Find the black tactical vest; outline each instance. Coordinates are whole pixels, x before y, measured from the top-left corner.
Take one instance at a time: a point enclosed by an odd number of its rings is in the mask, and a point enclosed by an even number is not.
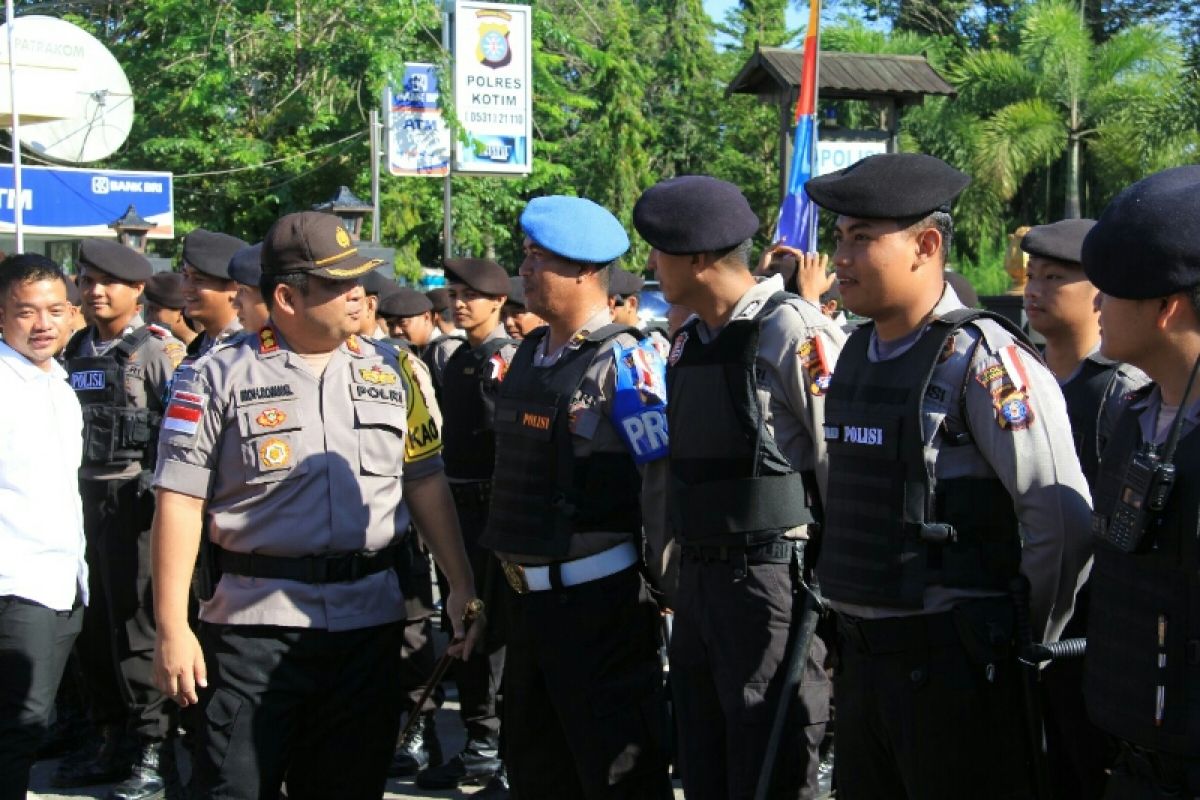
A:
[[[161,417],[159,413],[133,405],[126,391],[124,369],[131,356],[154,335],[148,326],[144,326],[120,338],[101,356],[83,356],[79,354],[87,331],[78,332],[70,341],[63,355],[71,386],[81,403],[84,424],[83,465],[122,468],[138,461],[149,470],[154,464],[157,436]]]
[[[699,339],[694,322],[677,333],[675,347],[685,337],[679,357],[668,371],[668,423],[672,480],[668,497],[674,528],[683,541],[690,544],[743,546],[773,539],[792,528],[816,522],[811,506],[817,501],[814,475],[794,470],[766,427],[758,398],[755,363],[763,320],[790,296],[781,292],[769,298],[752,318],[731,320],[713,341],[706,344]]]
[[[480,541],[483,546],[502,552],[556,558],[567,554],[572,533],[595,531],[639,533],[641,527],[640,496],[641,477],[629,452],[593,453],[585,459],[575,457],[570,426],[570,404],[598,350],[622,332],[641,337],[635,328],[610,324],[587,335],[581,343],[566,351],[554,366],[540,368],[533,365],[534,352],[549,330],[543,327],[524,339],[515,355],[496,401],[495,420],[496,460],[488,525]]]
[[[1175,456],[1176,481],[1164,511],[1151,525],[1147,537],[1151,545],[1143,552],[1123,553],[1096,536],[1084,684],[1088,713],[1093,722],[1110,733],[1145,748],[1192,758],[1200,757],[1200,429],[1194,429],[1180,440]],[[1142,443],[1137,409],[1126,408],[1104,453],[1094,498],[1093,528],[1108,522],[1124,484],[1125,467]]]
[[[1099,464],[1097,431],[1100,408],[1108,394],[1120,363],[1106,359],[1099,360],[1093,355],[1083,361],[1077,373],[1061,387],[1065,399],[1076,451],[1085,477],[1090,487],[1094,486]]]
[[[467,344],[460,347],[451,355],[444,367],[437,395],[444,419],[443,432],[443,459],[447,477],[482,481],[491,479],[495,465],[494,399],[498,380],[488,377],[490,359],[504,347],[516,342],[505,337],[488,341],[474,348]]]
[[[937,481],[926,464],[922,428],[922,405],[932,373],[951,334],[974,318],[999,318],[973,308],[953,311],[933,323],[909,350],[894,359],[872,363],[867,356],[873,324],[862,325],[850,337],[840,355],[825,407],[825,434],[829,455],[829,481],[822,551],[817,570],[824,592],[834,600],[861,605],[920,609],[923,605],[923,590],[930,585],[1006,592],[1019,567],[1021,548],[1013,502],[998,478],[959,478]]]

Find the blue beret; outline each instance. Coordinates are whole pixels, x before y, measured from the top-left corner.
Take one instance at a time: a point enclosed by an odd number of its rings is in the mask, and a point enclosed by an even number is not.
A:
[[[247,242],[232,236],[197,228],[184,237],[182,258],[184,263],[205,274],[225,280],[232,280],[228,270],[230,261],[237,251],[247,246]]]
[[[754,236],[760,223],[741,190],[733,184],[707,176],[685,175],[663,181],[646,190],[636,203],[633,213],[634,226],[643,239],[656,249],[668,254],[689,254],[715,252],[728,249]]]
[[[1090,219],[1066,219],[1050,224],[1032,227],[1021,239],[1020,244],[1021,249],[1028,254],[1064,262],[1078,264],[1081,260],[1082,241],[1097,221]]]
[[[89,238],[81,241],[79,249],[78,262],[80,266],[90,267],[122,280],[132,282],[146,282],[154,273],[152,265],[144,256],[130,248],[113,240]]]
[[[836,214],[866,219],[903,219],[926,215],[935,211],[949,211],[951,201],[969,185],[971,178],[937,158],[923,154],[892,153],[869,156],[844,169],[808,180],[805,184],[806,193],[817,205]]]
[[[616,260],[628,250],[630,243],[626,232],[617,219],[607,210],[587,198],[560,196],[548,196],[533,199],[527,205],[520,218],[521,228],[529,239],[549,251],[569,260],[592,263],[603,264]]]
[[[263,244],[261,242],[239,249],[229,261],[228,270],[229,277],[238,283],[255,288],[259,288],[262,271],[261,264],[261,255]]]
[[[1123,299],[1150,299],[1164,297],[1200,285],[1200,166],[1192,165],[1162,171],[1140,181],[1125,189],[1110,202],[1082,244],[1082,263],[1088,279],[1105,294]]]

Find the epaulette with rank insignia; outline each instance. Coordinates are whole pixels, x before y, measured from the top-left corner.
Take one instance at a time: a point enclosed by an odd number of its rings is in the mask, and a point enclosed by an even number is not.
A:
[[[156,323],[148,323],[146,326],[156,338],[163,339],[171,337],[172,333],[166,328]]]

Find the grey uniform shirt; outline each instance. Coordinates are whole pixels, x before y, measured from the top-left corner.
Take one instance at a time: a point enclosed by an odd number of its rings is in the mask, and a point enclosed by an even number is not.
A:
[[[1138,413],[1138,421],[1143,441],[1164,445],[1177,415],[1182,413],[1183,417],[1180,438],[1188,435],[1200,422],[1200,398],[1190,399],[1186,409],[1182,410],[1170,409],[1174,412],[1168,418],[1163,415],[1163,407],[1161,389],[1156,385],[1147,396],[1132,403],[1129,407]],[[1195,396],[1200,386],[1193,388],[1192,396]]]
[[[632,334],[622,333],[611,340],[596,353],[569,405],[573,449],[577,458],[585,458],[595,452],[629,452],[611,422],[616,380],[615,351],[635,345],[637,340]],[[663,493],[666,487],[667,459],[663,458],[641,466],[643,525],[650,553],[646,557],[652,568],[663,559],[664,541]],[[566,352],[579,346],[582,336],[611,324],[611,317],[606,306],[598,309],[562,349],[547,353],[548,336],[540,342],[534,354],[533,367],[539,369],[552,369]],[[594,531],[576,533],[571,538],[569,550],[562,560],[572,560],[600,552],[630,539],[629,533]],[[523,564],[540,564],[560,560],[521,554],[501,554],[502,559]]]
[[[409,513],[402,501],[402,484],[441,472],[440,443],[431,422],[409,419],[409,406],[415,403],[435,408],[430,387],[420,385],[419,372],[404,369],[391,350],[354,337],[334,352],[320,378],[276,335],[264,345],[260,334],[246,334],[208,353],[176,378],[160,441],[156,486],[205,500],[209,535],[215,544],[232,551],[294,556],[379,549],[394,543],[408,527]],[[223,574],[211,600],[202,605],[200,619],[218,624],[254,624],[348,630],[401,620],[405,614],[396,574],[390,570],[350,582],[324,585]]]
[[[922,426],[927,466],[937,479],[998,477],[1013,500],[1022,539],[1021,570],[1031,581],[1031,614],[1034,636],[1046,641],[1056,640],[1073,612],[1075,594],[1090,568],[1091,547],[1090,534],[1091,497],[1075,452],[1065,402],[1053,373],[1019,345],[1002,326],[989,320],[979,320],[960,328],[952,339],[953,347],[935,367],[923,405]],[[994,593],[932,585],[925,589],[923,610],[870,607],[838,602],[830,603],[839,611],[861,617],[888,617],[947,611],[963,599],[990,595]],[[989,385],[1003,373],[1026,397],[1032,413],[1026,425],[1005,426]],[[924,328],[901,340],[883,343],[872,334],[868,355],[872,361],[888,360],[904,354],[924,332]],[[934,317],[964,306],[948,287],[932,312]],[[963,434],[969,441],[955,446],[954,441]]]
[[[202,332],[199,338],[199,342],[196,347],[195,357],[198,357],[206,353],[218,345],[222,344],[234,336],[242,332],[242,327],[240,321],[235,317],[214,337],[210,336],[207,332]]]
[[[164,397],[174,371],[186,354],[185,346],[164,328],[155,325],[151,336],[130,356],[123,369],[124,388],[132,406],[162,413],[164,407]],[[101,345],[97,338],[97,330],[93,325],[86,330],[79,352],[83,356],[101,356],[121,338],[145,326],[141,317],[136,315],[118,337]],[[102,480],[124,479],[138,475],[144,467],[136,462],[122,468],[111,468],[95,465],[81,467],[80,476],[85,479]]]

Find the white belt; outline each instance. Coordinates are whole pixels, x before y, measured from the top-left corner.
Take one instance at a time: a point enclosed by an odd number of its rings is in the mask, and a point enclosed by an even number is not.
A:
[[[637,549],[632,542],[623,542],[599,553],[578,559],[552,565],[528,566],[505,561],[501,562],[506,579],[518,594],[552,589],[551,569],[559,570],[562,587],[569,587],[608,577],[633,565],[638,561]]]

